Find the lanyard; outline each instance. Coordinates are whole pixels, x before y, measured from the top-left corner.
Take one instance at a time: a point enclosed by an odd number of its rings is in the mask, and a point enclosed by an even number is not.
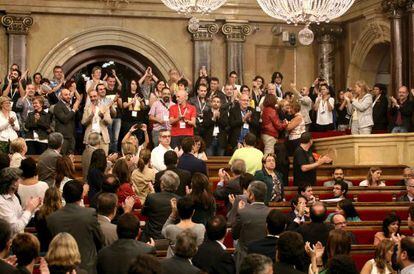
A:
[[[162,99],[160,101],[163,106],[169,111],[170,105],[167,106]]]
[[[381,95],[382,94],[378,95],[376,99],[374,101],[372,105],[374,107],[377,102],[381,96]]]
[[[186,106],[183,114],[180,107],[180,105],[178,105],[178,109],[180,117],[184,117],[186,115],[187,111],[187,107]]]
[[[206,100],[203,105],[202,105],[200,100],[198,96],[197,97],[197,98],[200,110],[200,113],[204,113],[203,112],[206,106]]]
[[[17,89],[19,88],[12,89],[11,87],[11,99],[13,100],[14,95],[17,93]]]

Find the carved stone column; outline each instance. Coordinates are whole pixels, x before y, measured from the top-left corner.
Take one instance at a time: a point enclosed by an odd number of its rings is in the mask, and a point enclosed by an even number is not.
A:
[[[414,89],[414,0],[410,0],[407,6],[409,25],[408,39],[409,41],[408,47],[409,51],[409,58],[408,65],[409,67],[408,84],[411,89]]]
[[[227,74],[231,71],[235,71],[238,75],[238,84],[243,83],[244,69],[244,43],[246,39],[246,36],[251,34],[253,29],[248,23],[232,22],[226,22],[222,27],[222,33],[226,36],[227,50]]]
[[[312,25],[312,30],[315,32],[317,41],[319,45],[318,54],[318,69],[319,77],[322,77],[328,81],[329,85],[335,86],[335,61],[336,39],[342,34],[343,30],[342,26],[331,24],[322,24],[320,25]]]
[[[391,86],[392,94],[396,93],[398,89],[404,82],[404,73],[403,48],[402,19],[402,17],[405,11],[407,0],[383,0],[382,5],[383,11],[387,13],[388,17],[390,18],[391,34]]]
[[[8,64],[9,66],[14,63],[19,64],[21,71],[26,71],[27,44],[26,37],[28,33],[30,27],[33,23],[33,18],[27,15],[23,14],[6,14],[1,19],[2,24],[6,29],[8,36]]]
[[[211,73],[211,42],[213,39],[213,34],[217,33],[219,29],[218,24],[209,22],[200,22],[200,25],[197,31],[195,31],[188,27],[188,31],[192,34],[192,38],[194,49],[194,65],[193,69],[194,81],[196,80],[199,74],[199,71],[202,66],[206,66],[207,71],[209,76]]]

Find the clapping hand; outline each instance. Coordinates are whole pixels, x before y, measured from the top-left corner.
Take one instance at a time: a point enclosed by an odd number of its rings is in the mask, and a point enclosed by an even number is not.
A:
[[[234,205],[235,199],[235,195],[233,194],[229,194],[228,197],[230,204]]]
[[[230,178],[229,174],[226,172],[224,168],[221,168],[220,170],[219,168],[218,175],[220,179],[220,181],[227,182]]]
[[[150,237],[150,241],[149,241],[145,244],[151,245],[149,246],[155,247],[155,242],[152,237],[151,239]]]
[[[172,198],[170,201],[171,207],[171,216],[175,218],[177,215],[178,210],[177,209],[177,200],[176,198]]]
[[[133,196],[128,196],[124,201],[122,204],[122,207],[125,213],[127,213],[131,212],[135,203],[135,200]]]

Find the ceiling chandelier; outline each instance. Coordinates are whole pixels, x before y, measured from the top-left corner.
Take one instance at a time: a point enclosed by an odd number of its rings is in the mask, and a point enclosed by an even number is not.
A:
[[[167,7],[178,12],[178,13],[182,13],[188,16],[192,16],[189,22],[189,28],[193,30],[193,31],[197,31],[199,27],[199,20],[195,16],[195,14],[208,14],[222,6],[227,0],[161,0]]]
[[[265,13],[274,18],[285,21],[289,24],[305,24],[305,27],[299,33],[298,37],[300,42],[305,45],[309,45],[313,42],[314,36],[313,32],[309,28],[309,26],[312,22],[318,24],[322,22],[328,23],[330,21],[341,16],[351,7],[355,0],[256,0]]]

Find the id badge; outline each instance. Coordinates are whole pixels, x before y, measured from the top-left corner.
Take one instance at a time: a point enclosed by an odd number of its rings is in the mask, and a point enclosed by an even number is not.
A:
[[[216,137],[219,133],[219,127],[218,126],[214,126],[213,132],[213,136]]]
[[[145,99],[145,105],[149,105],[149,100],[147,99]]]
[[[169,116],[168,115],[164,115],[163,117],[163,121],[167,122],[168,120],[169,122]]]
[[[132,111],[131,115],[133,116],[131,117],[137,117],[137,111]]]
[[[261,108],[258,106],[256,106],[256,112],[261,112]]]
[[[180,128],[182,129],[186,128],[186,123],[184,122],[180,122],[179,125]]]
[[[44,110],[47,114],[49,110],[50,109],[46,108]]]
[[[249,124],[248,123],[244,123],[243,126],[244,129],[249,129]]]

